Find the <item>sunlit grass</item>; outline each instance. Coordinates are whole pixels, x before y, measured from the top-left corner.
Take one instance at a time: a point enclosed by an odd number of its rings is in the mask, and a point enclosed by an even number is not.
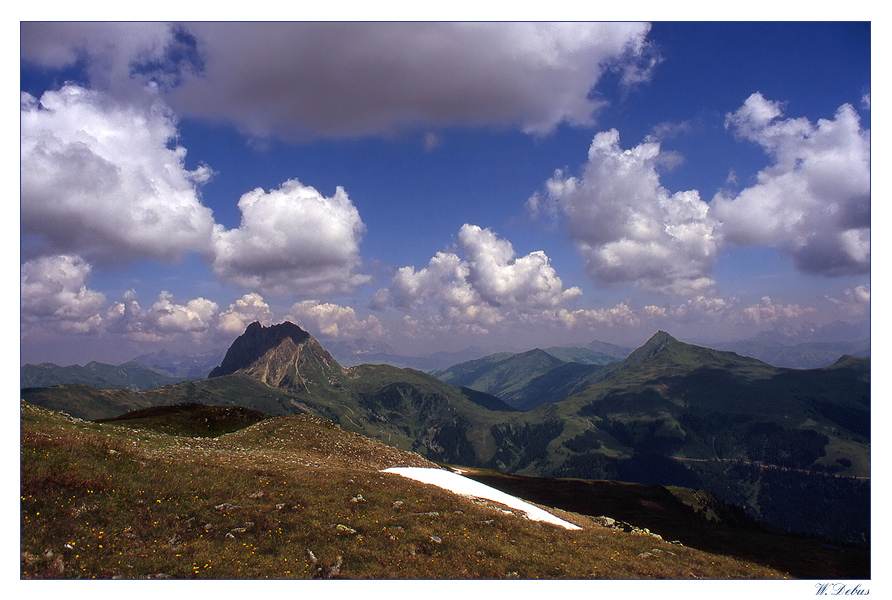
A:
[[[343,577],[354,578],[771,578],[783,575],[769,569],[671,544],[648,535],[633,535],[599,527],[580,517],[583,531],[571,531],[509,515],[488,503],[458,496],[378,469],[393,466],[422,466],[427,461],[306,416],[267,421],[216,439],[187,438],[73,420],[23,404],[21,459],[21,577],[26,578],[149,578],[210,579]]]

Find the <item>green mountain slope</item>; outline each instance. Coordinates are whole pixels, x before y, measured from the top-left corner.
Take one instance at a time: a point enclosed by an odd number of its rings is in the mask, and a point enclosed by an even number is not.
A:
[[[582,364],[574,362],[570,362],[559,365],[545,373],[533,378],[519,391],[515,395],[513,402],[518,409],[527,411],[543,405],[559,402],[601,380],[611,372],[606,365],[592,364]]]
[[[20,368],[21,387],[47,387],[64,384],[82,384],[97,388],[123,388],[133,390],[145,390],[184,380],[186,377],[172,377],[164,375],[133,361],[124,363],[116,366],[93,361],[83,366],[77,365],[61,366],[51,363],[42,363],[38,365],[26,364]]]
[[[522,408],[523,403],[517,400],[525,398],[525,388],[530,381],[558,366],[566,363],[539,348],[519,354],[497,354],[455,365],[444,371],[434,371],[433,375],[452,385],[463,386],[498,397],[511,407]]]
[[[618,455],[654,453],[692,459],[725,459],[758,460],[800,468],[820,466],[836,469],[841,474],[869,476],[869,359],[849,359],[831,367],[804,371],[776,368],[756,360],[680,342],[662,331],[622,362],[605,368],[598,382],[560,402],[536,409],[538,419],[561,419],[572,422],[587,421],[588,440]],[[785,446],[798,444],[814,450],[791,456]],[[836,449],[845,447],[852,450],[845,460],[837,461]],[[772,440],[764,452],[756,445],[767,436]],[[772,454],[772,444],[781,444]]]
[[[445,369],[430,372],[449,384],[464,386],[496,396],[512,407],[526,411],[541,405],[559,401],[599,380],[601,367],[616,362],[628,354],[624,349],[600,342],[593,342],[591,346],[598,349],[570,347],[550,347],[544,350],[536,349],[522,353],[497,353],[478,359],[457,364]]]
[[[102,390],[79,386],[66,385],[50,388],[22,389],[22,398],[29,402],[86,419],[110,418],[136,409],[194,403],[216,406],[240,406],[270,415],[311,414],[333,421],[352,431],[380,439],[398,448],[416,451],[436,460],[487,464],[496,452],[497,442],[491,429],[516,411],[498,399],[481,392],[449,385],[426,373],[384,365],[363,365],[344,369],[308,334],[292,323],[267,328],[254,323],[234,342],[222,363],[207,380],[184,382],[142,392],[122,390]]]
[[[571,362],[592,365],[605,365],[620,360],[625,357],[628,353],[623,354],[619,356],[613,353],[609,353],[601,352],[587,348],[567,347],[550,347],[545,349],[545,352],[565,362]]]
[[[546,458],[524,467],[519,473],[566,477],[600,478],[705,488],[724,500],[746,508],[750,514],[785,530],[809,532],[856,543],[868,543],[870,528],[870,360],[847,357],[832,366],[813,370],[781,369],[730,353],[685,344],[661,332],[621,363],[608,369],[612,371],[606,378],[560,402],[543,406],[529,413],[534,420],[557,420],[565,425],[561,434],[549,443]]]

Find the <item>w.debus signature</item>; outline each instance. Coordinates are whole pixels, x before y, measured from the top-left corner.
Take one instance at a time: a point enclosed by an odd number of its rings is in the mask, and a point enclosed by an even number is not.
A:
[[[865,595],[869,594],[869,589],[862,587],[860,583],[853,586],[843,583],[815,583],[817,591],[816,595],[823,596],[831,595],[829,596],[842,595],[846,596],[859,595]]]

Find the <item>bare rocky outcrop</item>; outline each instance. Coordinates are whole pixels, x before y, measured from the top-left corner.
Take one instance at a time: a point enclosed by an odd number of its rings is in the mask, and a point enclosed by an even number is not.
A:
[[[210,378],[237,373],[241,373],[271,386],[286,390],[311,391],[314,386],[322,385],[337,388],[341,386],[345,370],[310,334],[291,322],[265,327],[256,322],[248,326],[244,334],[235,340],[227,352],[221,364],[210,373]]]

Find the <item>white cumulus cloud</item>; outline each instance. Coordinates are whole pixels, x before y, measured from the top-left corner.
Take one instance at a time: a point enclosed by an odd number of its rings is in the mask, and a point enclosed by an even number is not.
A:
[[[218,306],[215,302],[202,298],[191,299],[184,304],[177,304],[173,302],[173,295],[163,290],[158,299],[152,306],[149,313],[154,326],[159,332],[168,333],[198,333],[207,331],[213,323],[217,315]]]
[[[307,295],[337,291],[346,292],[367,281],[367,277],[356,272],[360,264],[359,245],[365,228],[358,211],[342,188],[338,187],[332,197],[325,197],[315,189],[290,179],[276,189],[268,191],[258,188],[243,195],[237,203],[242,214],[240,226],[229,231],[218,225],[214,235],[215,254],[213,268],[218,276],[263,292]]]
[[[540,250],[518,258],[511,243],[498,237],[493,231],[466,223],[459,231],[456,252],[438,252],[424,268],[417,270],[411,266],[403,267],[396,272],[389,287],[378,291],[372,306],[380,309],[389,306],[407,310],[424,306],[437,308],[437,325],[476,325],[481,333],[502,320],[510,313],[516,316],[528,314],[534,311],[558,307],[580,295],[580,290],[574,287],[565,289],[547,255]],[[413,324],[423,322],[416,319]]]
[[[755,93],[748,98],[741,108],[727,116],[726,126],[739,136],[760,145],[772,160],[771,164],[759,172],[756,183],[733,196],[721,192],[712,201],[711,213],[721,224],[721,230],[727,242],[739,245],[775,245],[792,257],[798,269],[804,272],[829,276],[869,272],[870,265],[870,132],[862,130],[857,112],[848,104],[841,106],[832,119],[819,119],[815,124],[804,118],[782,119],[782,105]]]
[[[739,311],[734,317],[736,321],[761,326],[771,326],[781,322],[796,321],[809,314],[815,312],[814,308],[801,306],[794,303],[783,303],[772,300],[769,296],[765,296],[757,303],[746,307]]]
[[[176,145],[177,131],[173,115],[158,100],[145,104],[124,104],[111,100],[107,95],[68,84],[59,90],[45,92],[39,100],[23,92],[21,106],[21,226],[23,236],[33,237],[45,253],[75,253],[93,262],[118,262],[144,256],[171,261],[188,251],[208,252],[214,223],[211,210],[201,204],[197,187],[210,176],[206,165],[189,170],[185,166],[185,148]]]
[[[218,329],[227,334],[241,335],[251,323],[258,322],[265,326],[272,323],[272,314],[269,306],[262,296],[256,293],[249,293],[244,295],[229,306],[227,310],[221,313],[218,318]]]
[[[214,302],[203,298],[192,299],[183,304],[174,303],[172,294],[163,290],[155,302],[148,308],[144,309],[140,306],[136,292],[131,290],[124,294],[122,300],[113,304],[108,310],[105,316],[105,328],[108,332],[123,334],[125,338],[142,342],[158,342],[184,334],[194,339],[201,339],[212,333],[217,320],[218,305]]]
[[[465,255],[468,268],[467,280],[485,302],[496,307],[521,305],[532,308],[554,307],[582,293],[577,288],[564,289],[562,282],[551,265],[549,257],[542,251],[536,251],[518,258],[510,242],[500,238],[493,231],[474,225],[466,224],[459,230],[458,245]]]
[[[557,320],[569,329],[578,328],[621,327],[633,327],[639,325],[641,321],[641,315],[628,304],[623,302],[611,308],[597,309],[581,309],[573,310],[561,309],[556,314]]]
[[[368,337],[375,339],[382,338],[387,332],[377,317],[371,315],[365,319],[360,319],[353,308],[342,306],[332,303],[325,303],[312,300],[307,300],[294,304],[285,320],[290,320],[305,329],[310,328],[322,335],[331,338],[345,338]]]
[[[870,313],[871,285],[858,285],[843,290],[841,297],[827,297],[830,303],[840,311],[844,317],[860,317],[869,316]]]
[[[24,263],[21,267],[21,321],[31,326],[55,329],[69,333],[89,333],[97,331],[102,325],[102,313],[107,305],[106,297],[102,293],[88,288],[87,284],[92,268],[81,256],[65,255],[41,257]]]
[[[527,203],[532,213],[546,212],[563,217],[567,233],[585,261],[587,271],[595,280],[607,284],[632,283],[646,290],[675,294],[697,293],[709,290],[714,284],[710,271],[720,248],[715,222],[709,216],[708,204],[701,200],[696,190],[671,193],[661,185],[658,170],[661,160],[660,144],[655,141],[646,141],[630,149],[620,148],[618,131],[610,130],[596,134],[589,149],[588,159],[580,176],[570,176],[559,170],[546,184],[544,197],[536,193]]]

